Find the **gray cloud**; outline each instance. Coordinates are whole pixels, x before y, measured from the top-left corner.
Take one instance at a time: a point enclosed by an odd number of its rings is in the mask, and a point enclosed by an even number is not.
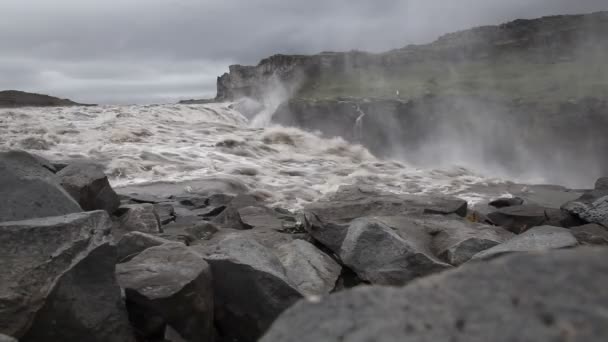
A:
[[[356,49],[378,51],[401,47],[408,44],[430,42],[442,34],[479,25],[496,24],[517,18],[530,18],[553,14],[582,13],[608,9],[607,0],[462,0],[456,1],[434,0],[311,0],[305,1],[263,0],[1,0],[0,5],[0,89],[19,89],[42,92],[72,98],[79,101],[105,103],[162,102],[191,97],[214,96],[215,77],[226,71],[229,64],[236,63],[251,64],[266,56],[278,53],[310,53]]]

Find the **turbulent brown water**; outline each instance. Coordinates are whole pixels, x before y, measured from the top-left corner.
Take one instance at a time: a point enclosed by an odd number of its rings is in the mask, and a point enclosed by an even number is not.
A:
[[[345,184],[361,184],[372,185],[395,193],[428,194],[451,194],[475,202],[485,198],[506,195],[507,184],[504,180],[484,178],[464,168],[454,167],[437,170],[415,168],[396,161],[377,159],[361,146],[350,144],[339,138],[327,139],[299,129],[268,125],[266,120],[255,118],[248,119],[233,109],[230,103],[201,105],[154,105],[1,109],[0,114],[0,149],[23,149],[51,159],[70,159],[91,158],[104,164],[113,186],[117,187],[161,181],[178,182],[213,177],[225,177],[244,184],[249,188],[265,195],[271,203],[293,209],[319,198]],[[260,122],[266,122],[262,128]]]

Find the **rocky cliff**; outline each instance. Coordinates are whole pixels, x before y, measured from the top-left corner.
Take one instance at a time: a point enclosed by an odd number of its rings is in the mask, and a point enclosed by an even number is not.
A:
[[[0,91],[0,107],[20,107],[31,106],[36,107],[59,106],[89,106],[91,105],[80,104],[67,99],[63,99],[45,95],[13,90],[9,90],[5,91]]]

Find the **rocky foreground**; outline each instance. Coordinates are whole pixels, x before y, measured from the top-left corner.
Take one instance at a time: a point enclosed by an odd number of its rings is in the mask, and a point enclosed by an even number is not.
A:
[[[298,212],[265,206],[263,200],[230,183],[202,182],[186,189],[170,186],[112,189],[101,166],[88,162],[51,162],[22,151],[0,152],[0,305],[0,341],[258,341],[604,341],[608,335],[608,263],[608,178],[598,180],[594,189],[558,208],[521,198],[500,198],[488,204],[488,210],[472,210],[465,201],[452,197],[397,195],[362,186],[344,186],[331,196]]]

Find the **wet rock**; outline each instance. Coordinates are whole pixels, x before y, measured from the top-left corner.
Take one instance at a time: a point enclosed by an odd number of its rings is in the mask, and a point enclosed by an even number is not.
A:
[[[120,297],[120,290],[114,278],[115,248],[107,244],[112,223],[105,210],[69,215],[0,223],[0,269],[0,301],[2,305],[0,312],[0,331],[19,338],[24,341],[133,341],[124,307]]]
[[[0,221],[15,221],[35,218],[70,214],[83,211],[77,202],[62,188],[58,177],[40,164],[36,158],[23,151],[0,152]]]
[[[48,296],[43,307],[39,310],[34,321],[25,335],[19,339],[24,342],[51,341],[93,341],[97,342],[108,341],[134,341],[134,334],[129,323],[126,310],[114,272],[116,257],[116,248],[107,242],[91,251],[86,257],[60,278],[52,292]]]
[[[185,341],[213,341],[213,292],[210,268],[201,256],[182,244],[176,243],[169,243],[164,245],[148,248],[128,262],[116,265],[116,273],[120,284],[125,290],[128,304],[131,312],[149,312],[151,317],[162,317],[165,323],[172,327]],[[147,326],[137,331],[148,331]],[[131,320],[138,322],[137,318]]]
[[[524,204],[524,200],[522,198],[516,197],[512,197],[510,198],[501,198],[494,200],[489,203],[489,205],[499,209],[502,208],[507,207],[516,206]]]
[[[160,220],[153,204],[135,204],[123,206],[118,210],[121,214],[120,219],[120,230],[126,232],[137,231],[147,233],[159,233],[163,232]]]
[[[581,196],[579,199],[567,203],[561,208],[569,213],[581,219],[586,223],[594,223],[599,224],[605,227],[608,227],[608,190],[595,190]]]
[[[117,259],[119,263],[126,262],[128,261],[146,249],[172,242],[173,241],[156,236],[136,231],[134,232],[130,232],[124,235],[117,244]]]
[[[0,334],[0,342],[18,342],[18,340],[12,337],[2,334]]]
[[[303,240],[295,240],[290,243],[284,244],[277,248],[277,254],[284,267],[287,276],[297,289],[303,294],[307,296],[323,295],[331,292],[335,287],[337,281],[341,273],[342,268],[337,262],[310,243]]]
[[[595,190],[604,190],[608,191],[608,177],[602,177],[598,179],[595,184]]]
[[[268,208],[259,206],[248,206],[250,207],[245,207],[238,210],[238,213],[243,223],[248,226],[255,228],[259,228],[282,229],[283,225],[281,220],[277,218],[276,212]]]
[[[105,175],[103,166],[92,163],[81,163],[83,162],[69,165],[57,173],[61,180],[61,184],[66,191],[76,200],[85,211],[100,210],[105,210],[111,214],[115,212],[121,204],[119,198],[110,185],[107,176]]]
[[[316,240],[328,248],[333,251],[339,251],[346,236],[348,228],[348,224],[339,224],[328,221],[323,221],[313,212],[305,211],[301,218],[305,230]]]
[[[154,208],[159,217],[159,222],[160,220],[161,225],[165,225],[175,220],[176,214],[175,216],[175,211],[173,205],[169,203],[157,203],[159,204],[154,204]]]
[[[253,228],[253,226],[243,221],[240,212],[243,209],[249,207],[262,207],[256,198],[250,195],[238,195],[230,201],[230,202],[226,207],[217,217],[212,220],[212,222],[217,224],[221,227],[227,228],[244,230]],[[253,222],[249,223],[255,223],[255,219],[256,212],[259,216],[261,213],[254,210],[244,211],[245,216],[249,215]]]
[[[500,227],[476,223],[472,223],[457,217],[447,217],[437,216],[415,220],[416,224],[423,225],[433,237],[431,245],[431,249],[436,256],[448,263],[455,266],[461,265],[473,257],[477,253],[495,246],[508,240],[515,235]]]
[[[415,342],[430,341],[504,342],[511,341],[547,341],[561,338],[579,342],[603,341],[608,333],[605,317],[599,313],[608,310],[608,294],[604,286],[608,281],[607,249],[584,248],[532,254],[515,254],[487,262],[471,264],[422,279],[402,288],[380,287],[361,287],[333,294],[319,301],[301,301],[282,314],[261,341],[266,342],[338,342],[373,341],[386,342],[409,341]]]
[[[216,325],[221,340],[232,341],[255,341],[261,336],[280,313],[303,296],[291,285],[285,274],[283,266],[275,254],[268,248],[259,243],[254,239],[245,237],[238,233],[224,235],[220,240],[206,246],[197,246],[196,250],[200,252],[211,266],[213,276]]]
[[[164,227],[164,232],[161,236],[168,239],[176,241],[183,241],[188,245],[196,244],[200,240],[209,240],[220,230],[217,226],[209,222],[203,221],[199,221],[188,223],[172,223]]]
[[[567,229],[559,227],[547,226],[539,226],[531,229],[520,235],[514,237],[506,242],[476,254],[472,259],[490,259],[504,254],[516,252],[525,252],[542,251],[554,249],[573,247],[579,244],[573,234]]]
[[[450,268],[451,266],[439,260],[422,248],[417,248],[416,236],[409,236],[404,238],[380,221],[370,218],[360,218],[351,223],[338,254],[344,263],[357,273],[359,277],[374,284],[389,285],[402,285],[417,277],[423,276]]]
[[[570,230],[574,235],[580,244],[587,245],[608,245],[608,229],[602,226],[595,224],[589,224],[585,225],[571,228]]]
[[[306,210],[315,214],[323,222],[331,222],[339,224],[348,223],[356,218],[367,216],[417,215],[424,214],[456,214],[465,218],[467,211],[467,201],[451,197],[408,195],[400,195],[382,192],[376,189],[362,186],[341,186],[337,192],[326,199],[306,206]]]
[[[575,217],[566,212],[559,209],[547,208],[535,205],[522,205],[518,206],[505,207],[495,212],[488,214],[488,218],[495,224],[504,228],[514,233],[519,234],[533,227],[545,225],[551,225],[563,227],[569,227],[582,224]]]

